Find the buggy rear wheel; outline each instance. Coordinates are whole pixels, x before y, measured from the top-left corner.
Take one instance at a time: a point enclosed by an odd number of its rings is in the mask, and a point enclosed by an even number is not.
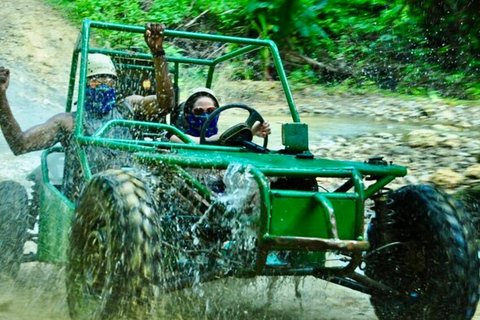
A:
[[[28,196],[25,188],[19,183],[12,181],[2,181],[0,184],[0,273],[12,277],[16,277],[20,268],[23,256],[23,249],[27,236],[28,214],[29,210],[28,203]]]
[[[379,320],[407,319],[448,320],[471,319],[475,312],[478,300],[478,285],[479,267],[476,243],[472,224],[450,196],[434,188],[426,186],[407,186],[388,194],[387,205],[387,215],[379,218],[380,213],[374,218],[368,232],[371,248],[367,260],[366,275],[398,291],[401,295],[381,296],[372,295],[371,301]]]
[[[67,285],[68,303],[72,319],[112,319],[125,318],[129,319],[146,318],[154,298],[155,286],[160,268],[160,225],[156,212],[155,204],[149,189],[133,171],[117,170],[108,170],[94,176],[88,184],[79,199],[70,235],[70,247],[68,253],[67,276]]]

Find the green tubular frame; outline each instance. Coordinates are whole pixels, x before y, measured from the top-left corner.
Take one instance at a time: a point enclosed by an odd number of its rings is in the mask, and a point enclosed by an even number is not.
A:
[[[144,59],[152,59],[151,54],[94,48],[89,47],[90,33],[92,28],[113,30],[134,33],[144,33],[145,27],[115,24],[84,20],[81,35],[74,49],[67,100],[66,111],[71,112],[78,64],[80,67],[78,89],[78,107],[74,134],[76,142],[81,146],[89,145],[129,151],[140,162],[152,165],[169,165],[181,175],[189,185],[210,201],[214,200],[212,193],[184,169],[189,168],[197,168],[225,170],[230,164],[241,164],[244,170],[250,170],[259,188],[261,202],[256,263],[252,270],[243,270],[238,273],[246,276],[263,273],[274,272],[265,264],[269,252],[279,250],[290,250],[324,252],[330,250],[346,253],[352,257],[351,263],[339,272],[349,272],[357,266],[361,258],[360,253],[368,248],[368,242],[364,240],[364,204],[366,199],[371,197],[395,178],[406,175],[406,169],[400,166],[338,161],[298,156],[294,154],[283,154],[273,151],[268,154],[251,153],[240,147],[232,147],[196,144],[181,131],[172,125],[126,120],[113,120],[108,122],[92,136],[85,136],[83,132],[84,108],[87,62],[88,53],[96,52],[121,57]],[[200,59],[185,57],[166,56],[167,61],[174,64],[174,80],[177,84],[180,64],[190,63],[208,67],[206,86],[211,87],[216,66],[221,63],[261,48],[269,48],[291,113],[293,123],[301,123],[299,118],[276,45],[272,41],[168,30],[164,34],[168,37],[172,37],[240,44],[245,46],[215,59]],[[316,211],[325,221],[325,237],[314,237],[272,233],[272,220],[278,209],[274,204],[279,199],[291,199],[305,203],[311,203],[322,210]],[[347,179],[347,183],[335,192],[315,192],[271,189],[269,177],[292,177],[315,178],[319,177]],[[109,130],[116,126],[166,130],[178,136],[184,143],[153,141],[113,139],[104,136]],[[86,180],[90,179],[92,175],[84,148],[77,148]],[[345,204],[351,217],[350,223],[338,218],[337,203]],[[363,182],[366,176],[372,177],[375,182],[366,187]],[[53,260],[55,254],[61,257],[61,252],[45,255],[45,260]],[[73,205],[60,193],[62,199],[73,212]],[[41,165],[46,167],[46,153]],[[44,180],[48,179],[48,172],[44,171]],[[312,272],[287,270],[285,274],[292,272]],[[127,67],[150,68],[147,66],[133,66]],[[66,227],[59,230],[62,235]],[[306,230],[308,226],[299,225]]]
[[[283,67],[278,49],[275,43],[270,40],[251,39],[245,38],[227,36],[206,34],[171,30],[166,29],[164,33],[166,37],[173,37],[191,39],[224,42],[222,43],[242,44],[247,46],[212,60],[180,57],[166,57],[167,61],[178,63],[191,63],[209,66],[209,68],[206,86],[211,88],[215,67],[220,63],[266,46],[272,54],[274,64],[277,70],[280,81],[282,85],[291,114],[293,122],[301,122],[294,103],[293,98]],[[79,105],[83,105],[84,101],[84,88],[86,76],[87,54],[90,52],[95,52],[122,56],[126,56],[142,58],[151,58],[151,54],[133,53],[126,53],[121,51],[93,48],[89,49],[90,32],[90,28],[106,29],[114,31],[121,31],[135,33],[145,33],[144,27],[107,23],[84,19],[82,29],[82,36],[77,42],[72,60],[72,67],[70,75],[70,80],[69,96],[67,99],[67,111],[70,111],[71,106],[73,99],[73,92],[74,82],[78,60],[78,54],[81,53],[81,66],[79,96],[78,101]]]
[[[215,67],[220,63],[239,56],[246,53],[265,47],[270,49],[289,107],[294,122],[300,122],[291,91],[287,81],[286,76],[277,47],[273,41],[196,33],[170,30],[166,29],[164,33],[166,37],[173,37],[202,40],[245,45],[245,47],[239,49],[212,60],[206,59],[199,59],[184,57],[176,57],[166,56],[167,61],[175,63],[175,70],[178,71],[179,63],[191,63],[199,65],[204,65],[209,67],[206,83],[206,87],[211,87]],[[145,33],[145,27],[99,22],[86,19],[83,22],[81,35],[76,44],[73,54],[70,75],[69,89],[67,100],[66,111],[70,112],[72,108],[75,83],[75,77],[77,73],[77,66],[80,58],[80,69],[78,95],[78,106],[84,106],[86,80],[87,60],[88,53],[102,53],[117,56],[126,56],[135,58],[152,59],[150,54],[95,48],[89,48],[91,28],[104,29],[134,33]],[[78,108],[77,113],[75,131],[75,135],[79,144],[85,144],[93,142],[90,138],[84,136],[82,130],[83,126],[84,112],[84,108]],[[91,172],[85,152],[82,148],[78,148],[79,155],[87,181],[91,176]],[[116,143],[110,140],[110,143],[104,144],[105,140],[97,143],[112,147],[124,147],[121,143]],[[175,76],[178,77],[178,72],[175,72]],[[136,150],[145,150],[141,148]],[[181,136],[186,139],[185,135]],[[178,81],[177,77],[174,81]]]
[[[249,169],[259,188],[260,202],[260,222],[258,233],[257,259],[253,270],[242,270],[236,275],[247,276],[271,272],[266,269],[266,259],[269,252],[280,250],[288,250],[322,252],[330,250],[352,254],[352,262],[344,268],[332,268],[332,274],[344,274],[355,268],[360,259],[360,253],[369,248],[369,242],[364,240],[364,204],[365,200],[395,178],[406,174],[405,168],[398,166],[382,166],[359,163],[354,166],[348,162],[334,162],[322,159],[305,160],[286,155],[264,155],[232,152],[230,156],[235,157],[236,162],[229,159],[229,152],[222,152],[218,159],[199,150],[185,148],[182,152],[190,156],[181,156],[176,154],[141,152],[135,155],[141,160],[154,165],[160,163],[176,166],[185,167],[216,169],[222,170],[227,168],[229,164],[234,163],[242,164],[244,170]],[[277,236],[271,234],[271,224],[273,211],[272,196],[278,196],[290,199],[303,198],[311,199],[326,210],[330,222],[327,227],[328,238],[289,236]],[[315,192],[271,189],[267,178],[276,176],[297,177],[326,177],[351,179],[353,183],[353,192],[343,193]],[[337,220],[331,200],[337,200],[352,203],[355,209],[353,213],[355,222],[353,235],[351,240],[340,240],[336,229],[343,224]],[[386,175],[365,189],[362,178],[366,175],[379,176]],[[276,157],[288,158],[289,166],[283,166],[277,169],[273,164]],[[318,168],[308,168],[309,164]]]

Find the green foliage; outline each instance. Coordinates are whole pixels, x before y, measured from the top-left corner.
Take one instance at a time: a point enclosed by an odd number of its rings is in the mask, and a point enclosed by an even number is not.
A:
[[[255,0],[250,2],[246,9],[246,19],[257,31],[260,37],[266,39],[272,39],[278,43],[281,48],[285,46],[294,44],[292,41],[298,36],[312,40],[318,37],[327,37],[327,35],[318,23],[317,15],[327,4],[327,0],[316,1],[302,0],[304,1],[288,0]],[[260,29],[258,25],[262,25]]]
[[[77,23],[84,18],[105,21],[141,25],[148,21],[163,22],[170,28],[275,40],[280,48],[288,73],[293,81],[305,83],[341,84],[345,86],[370,87],[373,82],[379,87],[412,94],[427,94],[434,91],[444,96],[476,99],[480,98],[480,24],[477,20],[480,15],[480,8],[474,0],[455,1],[415,0],[225,0],[218,1],[200,0],[75,0],[47,0],[67,13],[70,18]],[[263,50],[248,58],[262,62],[239,74],[236,68],[225,68],[231,71],[234,78],[257,79],[259,72],[266,79],[274,78],[267,50]],[[103,45],[122,46],[145,46],[140,35],[127,40],[121,39],[114,33],[95,35]],[[186,50],[182,47],[173,48],[168,52]]]

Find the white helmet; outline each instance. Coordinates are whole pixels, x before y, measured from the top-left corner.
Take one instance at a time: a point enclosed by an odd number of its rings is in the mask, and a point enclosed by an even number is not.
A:
[[[106,55],[97,53],[93,53],[88,55],[87,73],[87,77],[103,74],[108,75],[117,76],[116,73],[115,67],[110,57]]]
[[[199,88],[195,88],[185,102],[184,107],[184,109],[189,110],[193,108],[193,105],[197,98],[201,96],[208,96],[212,99],[214,103],[216,108],[219,108],[219,103],[217,98],[213,90],[210,89],[205,87],[197,87]]]

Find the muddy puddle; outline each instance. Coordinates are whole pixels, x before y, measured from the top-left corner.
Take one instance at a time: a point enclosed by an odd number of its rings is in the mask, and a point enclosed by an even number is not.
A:
[[[295,297],[294,284],[291,279],[277,278],[272,283],[272,278],[260,277],[253,280],[243,279],[235,279],[219,280],[167,295],[155,303],[154,319],[264,319],[307,320],[314,319],[337,320],[349,319],[358,320],[371,320],[376,319],[369,305],[368,296],[310,277],[304,278],[300,287],[302,298]],[[16,282],[4,279],[0,285],[0,320],[19,320],[42,319],[49,320],[69,320],[64,281],[64,272],[61,267],[36,263],[23,264],[22,269]]]

